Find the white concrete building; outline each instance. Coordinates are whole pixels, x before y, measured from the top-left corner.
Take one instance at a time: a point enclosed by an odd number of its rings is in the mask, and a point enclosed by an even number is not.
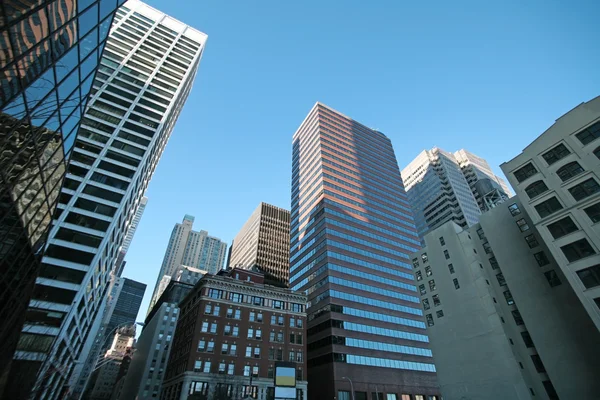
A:
[[[80,372],[100,326],[111,275],[116,269],[116,260],[125,243],[125,238],[137,215],[143,196],[193,84],[207,39],[206,35],[136,0],[130,0],[117,11],[112,27],[104,26],[99,29],[111,29],[98,73],[86,83],[93,87],[72,154],[45,254],[28,313],[31,317],[24,325],[22,336],[48,342],[52,345],[37,352],[16,352],[15,358],[36,361],[42,364],[35,390],[43,400],[63,397],[62,391],[68,386],[71,398],[78,398],[86,378]]]
[[[534,224],[566,278],[566,282],[571,286],[599,330],[600,326],[600,139],[600,96],[579,105],[561,117],[549,128],[529,145],[516,157],[500,166],[523,203],[523,208],[531,217]]]

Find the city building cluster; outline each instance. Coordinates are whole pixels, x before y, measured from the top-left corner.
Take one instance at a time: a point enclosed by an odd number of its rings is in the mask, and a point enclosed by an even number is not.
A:
[[[189,214],[174,226],[159,270],[144,321],[136,320],[148,285],[126,277],[127,252],[148,202],[145,192],[193,85],[207,41],[207,35],[137,0],[3,2],[2,40],[5,57],[1,58],[0,115],[0,250],[0,399],[172,400],[287,400],[597,399],[600,392],[600,132],[600,96],[575,107],[501,167],[509,183],[495,174],[486,160],[462,148],[452,153],[436,147],[422,152],[401,170],[390,138],[317,101],[291,138],[291,196],[289,210],[261,202],[230,243],[193,228],[195,218]]]

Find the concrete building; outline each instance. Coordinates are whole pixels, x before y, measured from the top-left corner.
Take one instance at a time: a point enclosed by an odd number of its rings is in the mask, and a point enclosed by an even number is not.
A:
[[[359,123],[318,102],[293,136],[292,177],[290,287],[302,291],[308,294],[308,362],[311,399],[331,399],[346,400],[370,397],[401,399],[405,396],[438,398],[439,392],[422,310],[412,271],[410,254],[418,249],[420,245],[391,142],[386,136]]]
[[[115,263],[117,269],[116,276],[121,276],[126,264],[125,257],[132,241],[138,226],[146,207],[148,200],[147,196],[143,196],[138,206],[137,210],[133,219],[127,230],[127,234],[125,236],[122,247]]]
[[[211,274],[215,274],[223,268],[227,250],[227,244],[216,238],[209,236],[207,231],[193,231],[194,216],[189,215],[185,215],[182,223],[176,223],[173,229],[163,260],[148,311],[149,313],[152,308],[172,278],[182,266],[186,266],[206,271]]]
[[[0,29],[0,82],[0,206],[2,213],[0,220],[0,362],[0,397],[17,398],[21,392],[32,388],[39,363],[11,361],[18,345],[19,351],[31,351],[31,342],[45,353],[51,348],[53,338],[41,333],[43,324],[53,330],[60,323],[64,315],[62,311],[32,310],[26,312],[40,268],[40,261],[66,172],[67,162],[73,147],[81,118],[99,62],[107,35],[114,13],[123,0],[109,2],[91,1],[83,2],[59,0],[47,0],[42,2],[1,2],[0,11],[3,17]],[[17,345],[25,318],[37,326],[31,333],[36,340],[25,340]],[[18,382],[17,386],[4,388],[4,382]],[[8,376],[11,366],[14,371]]]
[[[136,345],[136,350],[126,377],[125,378],[118,399],[125,400],[133,399],[142,400],[159,398],[163,380],[172,345],[172,340],[180,313],[179,304],[193,288],[195,283],[173,280],[169,284],[145,320],[145,325]]]
[[[566,279],[518,198],[514,197],[481,215],[479,224],[464,230],[450,222],[425,235],[426,247],[414,254],[415,275],[421,295],[443,397],[450,398],[495,399],[500,398],[523,399],[535,398],[548,399],[595,399],[600,388],[592,372],[600,369],[600,350],[596,344],[600,342],[600,335]]]
[[[81,393],[87,377],[80,376],[101,325],[111,276],[117,268],[116,261],[129,227],[135,218],[142,198],[193,84],[207,36],[136,0],[131,0],[117,11],[96,76],[88,80],[91,96],[73,147],[67,173],[47,245],[28,314],[35,318],[24,325],[22,337],[37,336],[36,341],[46,341],[52,345],[20,350],[14,356],[26,362],[34,361],[42,364],[36,389],[42,393],[41,398],[60,398],[67,389],[75,398]],[[49,313],[55,316],[51,326],[39,326],[37,320],[46,321]],[[108,30],[109,24],[105,23],[100,28]]]
[[[523,208],[531,217],[533,224],[540,233],[542,239],[548,246],[566,279],[563,283],[571,286],[599,331],[600,329],[600,134],[600,96],[579,105],[561,117],[516,157],[500,166],[523,203]]]
[[[237,399],[246,396],[261,399],[273,398],[274,382],[274,366],[277,361],[285,360],[294,363],[297,381],[296,399],[307,400],[306,366],[306,295],[297,292],[264,284],[264,274],[250,270],[234,269],[229,271],[221,271],[218,276],[207,275],[200,280],[194,288],[180,304],[181,311],[175,334],[160,398],[166,400],[201,398],[215,399],[217,394]]]
[[[257,265],[265,274],[265,279],[270,283],[284,285],[286,288],[289,284],[290,227],[290,211],[264,203],[260,203],[234,239],[231,250],[229,268],[250,268]]]
[[[512,193],[503,179],[495,175],[486,160],[462,149],[452,154],[438,148],[422,151],[401,173],[408,197],[415,215],[415,220],[419,234],[421,238],[430,230],[438,227],[449,221],[453,221],[461,227],[465,228],[476,224],[480,214],[488,209],[486,205],[486,197],[498,197],[504,199],[508,198]]]

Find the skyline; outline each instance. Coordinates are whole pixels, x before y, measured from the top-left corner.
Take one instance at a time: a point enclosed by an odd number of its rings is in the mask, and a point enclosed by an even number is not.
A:
[[[147,192],[149,203],[126,259],[128,263],[123,276],[151,284],[158,272],[173,224],[187,214],[195,215],[197,225],[229,244],[259,201],[290,209],[291,137],[317,100],[390,136],[401,169],[421,151],[435,145],[453,152],[463,147],[487,159],[500,177],[499,163],[510,160],[567,111],[599,94],[600,80],[592,73],[600,55],[591,52],[596,4],[584,1],[578,10],[534,5],[474,5],[470,11],[456,10],[449,5],[441,5],[427,15],[431,33],[417,23],[428,7],[351,4],[340,10],[333,5],[319,5],[320,14],[313,15],[311,4],[242,5],[232,8],[222,4],[179,4],[153,0],[150,5],[208,34],[209,40],[197,80]],[[311,29],[302,32],[303,21],[311,15]],[[361,34],[355,42],[346,39]],[[258,19],[246,18],[250,12]],[[148,305],[147,295],[141,309]]]

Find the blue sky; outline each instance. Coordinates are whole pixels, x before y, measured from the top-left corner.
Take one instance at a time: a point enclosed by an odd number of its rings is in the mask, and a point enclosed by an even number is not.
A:
[[[195,228],[230,242],[260,200],[290,209],[291,137],[316,100],[322,102],[364,124],[383,132],[392,140],[401,169],[423,149],[436,146],[452,152],[463,147],[484,158],[500,173],[499,164],[512,158],[569,109],[600,94],[600,53],[598,49],[600,1],[539,1],[360,1],[356,0],[298,1],[148,0],[150,5],[208,34],[208,41],[195,84],[148,190],[149,202],[129,251],[124,276],[149,284],[139,317],[144,317],[173,225],[187,214],[195,215]]]

